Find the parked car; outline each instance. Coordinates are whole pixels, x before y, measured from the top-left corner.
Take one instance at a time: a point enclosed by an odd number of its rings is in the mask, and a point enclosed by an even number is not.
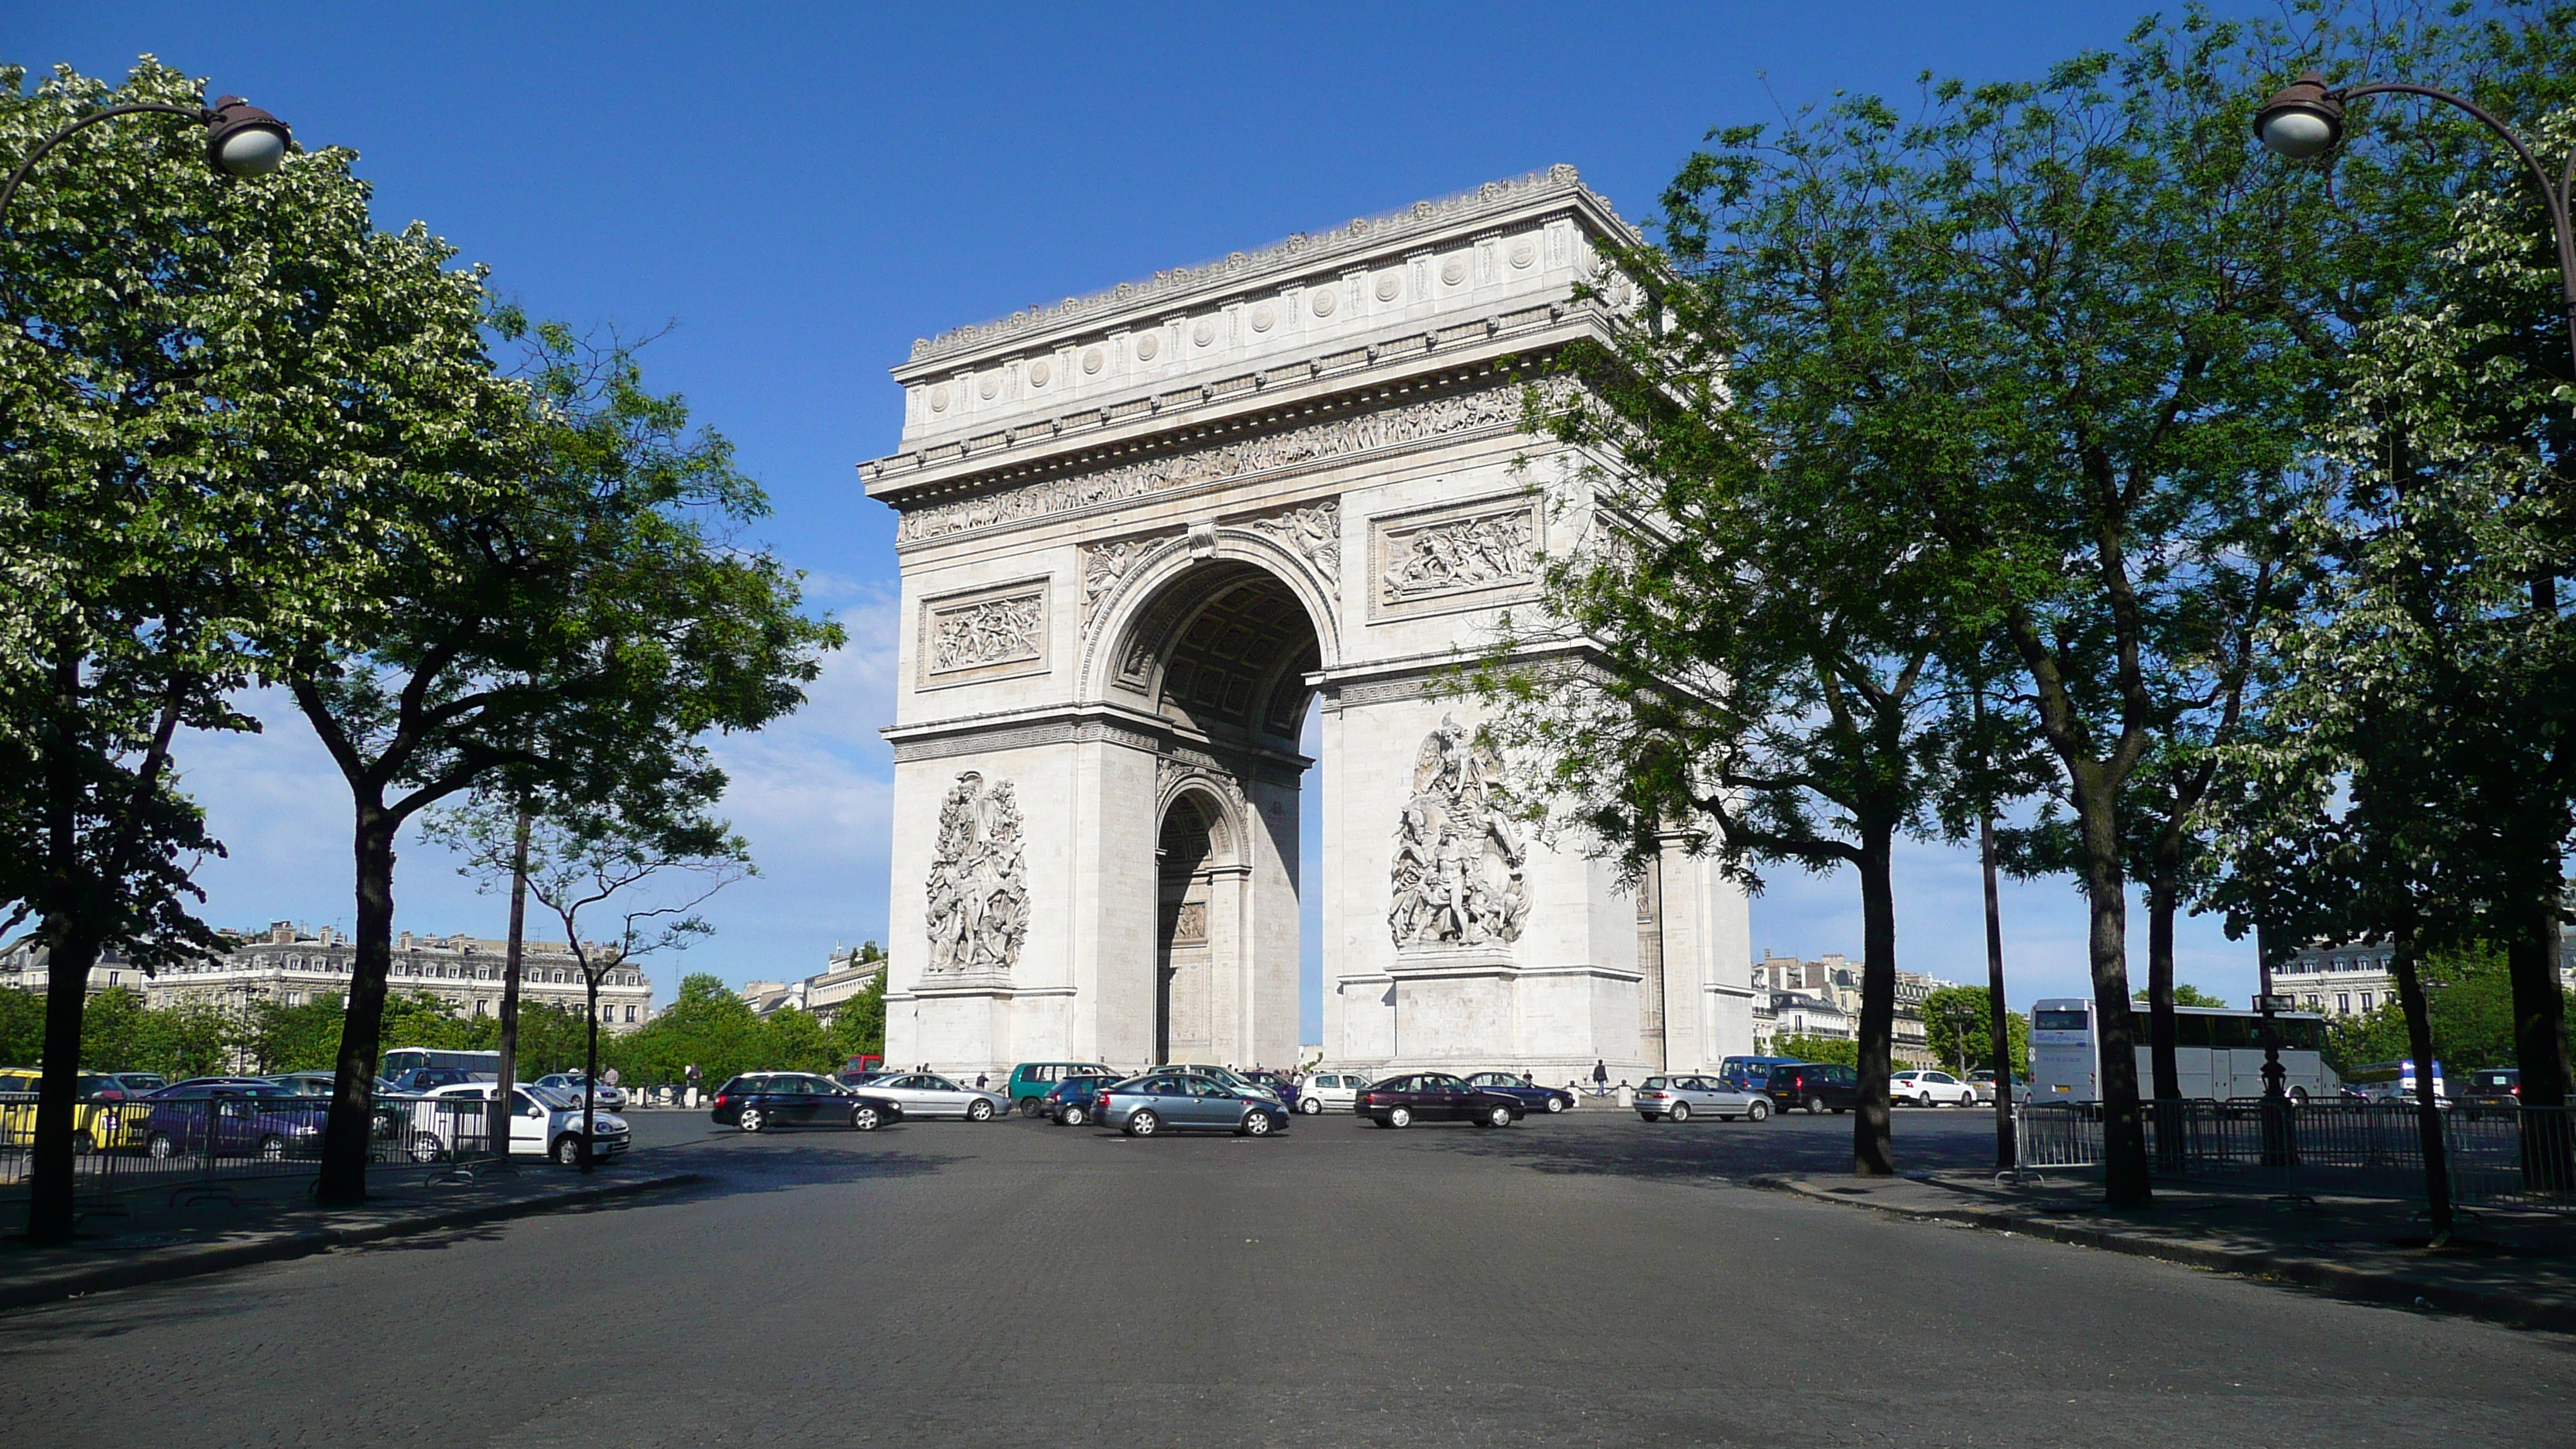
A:
[[[1724,1057],[1715,1075],[1742,1089],[1768,1094],[1768,1074],[1777,1068],[1807,1065],[1798,1058],[1744,1055]],[[1775,1097],[1775,1105],[1786,1099]]]
[[[1911,1069],[1890,1074],[1889,1095],[1892,1104],[1909,1104],[1925,1107],[1944,1105],[1967,1107],[1977,1105],[1977,1094],[1970,1086],[1947,1072],[1923,1069]]]
[[[532,1083],[513,1087],[509,1150],[511,1156],[543,1156],[563,1165],[577,1165],[584,1114],[579,1100]],[[495,1083],[463,1083],[435,1089],[413,1108],[415,1133],[410,1147],[414,1160],[427,1161],[453,1151],[457,1116],[430,1103],[459,1100],[488,1103],[498,1089]],[[594,1110],[591,1114],[593,1160],[608,1159],[629,1150],[632,1141],[630,1124],[616,1114]]]
[[[1289,1073],[1260,1069],[1240,1074],[1242,1079],[1252,1085],[1266,1090],[1278,1101],[1292,1112],[1297,1110],[1300,1092],[1297,1084]]]
[[[1258,1137],[1286,1128],[1292,1115],[1276,1098],[1255,1088],[1193,1070],[1162,1069],[1106,1085],[1098,1091],[1098,1122],[1136,1137],[1149,1137],[1163,1131],[1220,1130]]]
[[[1528,1112],[1559,1113],[1571,1109],[1575,1104],[1574,1095],[1566,1090],[1535,1085],[1509,1072],[1494,1071],[1470,1075],[1465,1080],[1470,1086],[1515,1097]]]
[[[1730,1120],[1740,1117],[1753,1122],[1765,1121],[1774,1111],[1771,1097],[1735,1086],[1721,1076],[1688,1074],[1648,1076],[1635,1095],[1635,1108],[1643,1121],[1685,1122],[1698,1115]]]
[[[144,1125],[144,1151],[153,1158],[169,1158],[208,1152],[212,1155],[277,1159],[318,1153],[329,1103],[258,1079],[199,1079],[164,1088],[141,1099],[148,1111]]]
[[[1037,1116],[1044,1108],[1044,1102],[1056,1084],[1072,1076],[1116,1078],[1119,1074],[1104,1064],[1072,1062],[1024,1062],[1014,1067],[1006,1084],[1009,1105],[1025,1116]]]
[[[1079,1126],[1098,1117],[1098,1091],[1118,1078],[1110,1075],[1076,1075],[1065,1077],[1054,1085],[1041,1101],[1042,1113],[1058,1126]]]
[[[2519,1069],[2510,1067],[2494,1067],[2464,1073],[2455,1100],[2468,1120],[2477,1121],[2487,1112],[2512,1113],[2520,1107]]]
[[[459,1068],[442,1068],[429,1067],[404,1070],[386,1079],[392,1095],[425,1095],[444,1087],[489,1082],[489,1078],[482,1074]]]
[[[747,1133],[796,1126],[846,1126],[857,1131],[873,1131],[901,1120],[905,1111],[898,1101],[883,1094],[849,1088],[829,1077],[809,1072],[745,1073],[720,1086],[712,1102],[711,1119],[719,1125],[734,1126]]]
[[[1230,1068],[1206,1064],[1175,1063],[1164,1065],[1153,1070],[1195,1073],[1213,1077],[1232,1086],[1265,1096],[1284,1107],[1289,1105],[1275,1088],[1254,1081],[1249,1077]]]
[[[159,1090],[169,1085],[166,1077],[159,1073],[145,1072],[119,1072],[106,1074],[130,1093],[137,1095]]]
[[[1757,1091],[1771,1099],[1777,1111],[1802,1109],[1812,1115],[1828,1111],[1839,1113],[1851,1110],[1857,1103],[1857,1070],[1849,1066],[1815,1063],[1779,1063],[1769,1066],[1764,1082],[1758,1086],[1746,1081],[1731,1081],[1742,1090]]]
[[[330,1072],[297,1072],[271,1076],[265,1080],[303,1095],[325,1097],[333,1095],[336,1085],[336,1075]],[[380,1097],[406,1095],[389,1079],[380,1076],[374,1079],[373,1094]]]
[[[578,1072],[552,1074],[539,1078],[537,1084],[563,1093],[577,1100],[583,1095],[585,1075]],[[594,1107],[618,1111],[627,1105],[627,1096],[623,1088],[598,1081],[591,1092]]]
[[[1398,1074],[1374,1083],[1357,1094],[1353,1111],[1383,1128],[1403,1128],[1417,1121],[1470,1121],[1481,1127],[1506,1127],[1522,1119],[1527,1109],[1518,1097],[1474,1087],[1454,1075],[1436,1072]]]
[[[869,1084],[869,1094],[897,1102],[907,1118],[960,1118],[975,1122],[991,1122],[1007,1105],[1007,1099],[993,1092],[962,1087],[934,1073],[916,1072],[900,1074]]]
[[[1299,1087],[1297,1110],[1308,1115],[1319,1114],[1325,1110],[1348,1111],[1353,1108],[1358,1093],[1369,1085],[1373,1079],[1361,1073],[1330,1069],[1309,1072]]]
[[[141,1145],[145,1139],[143,1124],[150,1113],[119,1074],[77,1073],[73,1132],[76,1151],[129,1149]],[[0,1070],[0,1093],[29,1099],[0,1105],[0,1141],[17,1147],[33,1143],[38,1109],[32,1098],[40,1090],[41,1070],[30,1068]]]
[[[1966,1081],[1974,1093],[1977,1103],[1991,1106],[1995,1097],[1997,1073],[1991,1068],[1969,1071]],[[2015,1104],[2026,1103],[2030,1097],[2030,1089],[2024,1074],[2016,1073],[2012,1090],[2012,1099]]]

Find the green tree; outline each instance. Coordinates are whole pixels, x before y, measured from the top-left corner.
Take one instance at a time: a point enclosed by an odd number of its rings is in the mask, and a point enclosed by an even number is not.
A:
[[[1988,990],[1980,986],[1946,987],[1928,994],[1920,1007],[1926,1027],[1927,1047],[1935,1058],[1959,1072],[1990,1068],[1994,1065],[1989,1024],[1991,1000]],[[2016,1081],[2028,1080],[2029,1028],[2025,1015],[2007,1012],[2006,1018],[2012,1071]]]
[[[35,1065],[42,1056],[45,1024],[45,999],[19,987],[0,988],[0,1065]]]
[[[1857,1067],[1860,1058],[1859,1045],[1856,1040],[1847,1038],[1829,1038],[1801,1035],[1787,1035],[1773,1038],[1769,1054],[1806,1062]]]
[[[391,956],[393,841],[417,812],[504,777],[580,800],[589,778],[668,780],[703,771],[704,731],[755,728],[798,705],[840,629],[799,614],[797,585],[773,558],[719,535],[764,513],[762,492],[733,467],[730,446],[713,434],[691,434],[681,401],[647,393],[627,352],[591,353],[559,328],[537,328],[530,393],[499,431],[506,470],[475,457],[450,480],[406,494],[408,534],[400,545],[370,549],[358,564],[371,586],[341,614],[269,640],[269,668],[286,681],[352,790],[358,883],[348,1026],[338,1067],[340,1094],[325,1135],[321,1197],[336,1203],[364,1197],[368,1121],[364,1097]]]
[[[331,1069],[337,1060],[345,1003],[337,993],[318,993],[308,1002],[290,1006],[273,997],[262,997],[250,1005],[239,1028],[238,1041],[253,1071],[263,1074]]]
[[[2203,991],[2195,986],[2187,983],[2173,985],[2171,993],[2172,1003],[2179,1006],[2207,1008],[2225,1008],[2229,1004],[2225,999]],[[2144,1001],[2149,999],[2149,990],[2141,989],[2133,994],[2133,1000]]]
[[[868,986],[842,1004],[834,1014],[826,1033],[834,1059],[833,1070],[855,1057],[872,1056],[881,1059],[885,1049],[886,979],[882,971]],[[883,955],[871,941],[863,949],[860,959],[882,961]]]
[[[682,978],[674,1004],[639,1029],[609,1041],[607,1059],[638,1082],[676,1083],[683,1080],[686,1066],[697,1065],[711,1088],[737,1073],[766,1065],[761,1021],[747,1004],[714,975],[692,974]]]

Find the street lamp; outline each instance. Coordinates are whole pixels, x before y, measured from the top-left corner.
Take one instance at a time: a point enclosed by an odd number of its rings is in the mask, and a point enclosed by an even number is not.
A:
[[[2569,191],[2576,182],[2576,150],[2554,180],[2527,143],[2497,116],[2463,97],[2431,87],[2405,83],[2378,83],[2332,88],[2321,72],[2309,71],[2270,98],[2254,115],[2253,130],[2266,147],[2289,159],[2310,159],[2331,151],[2345,136],[2345,102],[2374,94],[2414,95],[2438,101],[2471,115],[2513,149],[2529,171],[2546,200],[2552,226],[2571,350],[2576,350],[2576,231],[2571,231]]]
[[[120,116],[144,113],[178,115],[198,122],[205,129],[208,166],[221,173],[244,178],[269,174],[282,164],[291,135],[287,125],[240,96],[220,96],[212,106],[188,107],[163,103],[133,103],[109,107],[78,118],[53,132],[16,168],[0,191],[0,218],[4,218],[10,201],[35,164],[70,136],[90,126]]]

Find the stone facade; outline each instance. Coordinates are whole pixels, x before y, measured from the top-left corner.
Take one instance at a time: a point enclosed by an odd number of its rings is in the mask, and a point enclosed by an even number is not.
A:
[[[1756,989],[1770,994],[1769,1012],[1757,1022],[1757,1034],[1766,1044],[1776,1035],[1806,1035],[1837,1039],[1856,1039],[1861,1007],[1861,966],[1839,953],[1825,953],[1812,960],[1776,956],[1767,951],[1752,967],[1751,980]],[[1898,1067],[1939,1067],[1930,1052],[1921,1003],[1934,991],[1961,984],[1919,973],[1901,970],[1897,973],[1890,1056]]]
[[[970,1072],[1048,1058],[1286,1065],[1298,1056],[1298,891],[1322,893],[1325,1059],[1335,1064],[1515,1067],[1555,1081],[1606,1058],[1619,1073],[1704,1066],[1749,1048],[1754,996],[1735,965],[1749,955],[1744,900],[1678,837],[1638,894],[1585,854],[1523,839],[1483,795],[1493,768],[1472,706],[1434,688],[1500,610],[1533,597],[1542,553],[1583,544],[1591,504],[1565,451],[1521,431],[1521,373],[1576,338],[1602,336],[1621,295],[1578,301],[1577,285],[1600,277],[1595,242],[1634,234],[1565,167],[922,341],[894,375],[906,394],[900,451],[860,466],[867,493],[896,509],[904,611],[897,717],[888,1057]],[[1321,700],[1322,880],[1298,880],[1302,719]]]
[[[161,1007],[188,1000],[239,1008],[261,998],[298,1006],[323,995],[345,995],[355,943],[329,926],[312,931],[281,920],[258,932],[226,930],[219,933],[232,947],[220,956],[165,969],[151,977],[116,958],[92,969],[91,993],[119,985],[143,991],[148,1006]],[[429,993],[465,1016],[489,1016],[499,1012],[507,942],[461,935],[435,936],[404,931],[396,935],[388,994]],[[565,942],[524,941],[521,1003],[541,1003],[579,1014],[587,1008],[578,962]],[[612,970],[600,991],[601,1029],[623,1033],[652,1019],[652,986],[639,968]],[[23,944],[0,955],[0,984],[43,990],[48,978],[42,951]]]
[[[765,1016],[790,1007],[807,1011],[828,1023],[844,1004],[865,990],[882,976],[886,965],[881,954],[874,954],[874,942],[866,948],[840,948],[831,952],[824,972],[793,981],[749,981],[738,994],[759,1015]]]

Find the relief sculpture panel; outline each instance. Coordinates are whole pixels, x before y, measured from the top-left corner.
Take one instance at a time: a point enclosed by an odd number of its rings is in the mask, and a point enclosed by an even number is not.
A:
[[[1022,842],[1022,820],[1010,782],[995,780],[988,785],[979,771],[961,773],[943,801],[936,856],[928,878],[926,920],[930,948],[929,977],[1003,974],[1015,965],[1030,921],[1029,896]]]
[[[1532,496],[1464,511],[1446,510],[1434,516],[1378,520],[1373,530],[1375,579],[1371,600],[1372,613],[1383,616],[1489,603],[1494,592],[1523,588],[1536,582],[1540,565],[1540,502]]]
[[[1043,670],[1047,659],[1047,599],[1043,579],[962,597],[925,601],[921,608],[920,675],[925,686]]]
[[[1412,795],[1400,813],[1391,872],[1394,899],[1387,919],[1398,947],[1467,947],[1512,942],[1518,939],[1530,903],[1525,875],[1526,853],[1517,830],[1488,795],[1502,768],[1494,747],[1445,716],[1418,751]]]

